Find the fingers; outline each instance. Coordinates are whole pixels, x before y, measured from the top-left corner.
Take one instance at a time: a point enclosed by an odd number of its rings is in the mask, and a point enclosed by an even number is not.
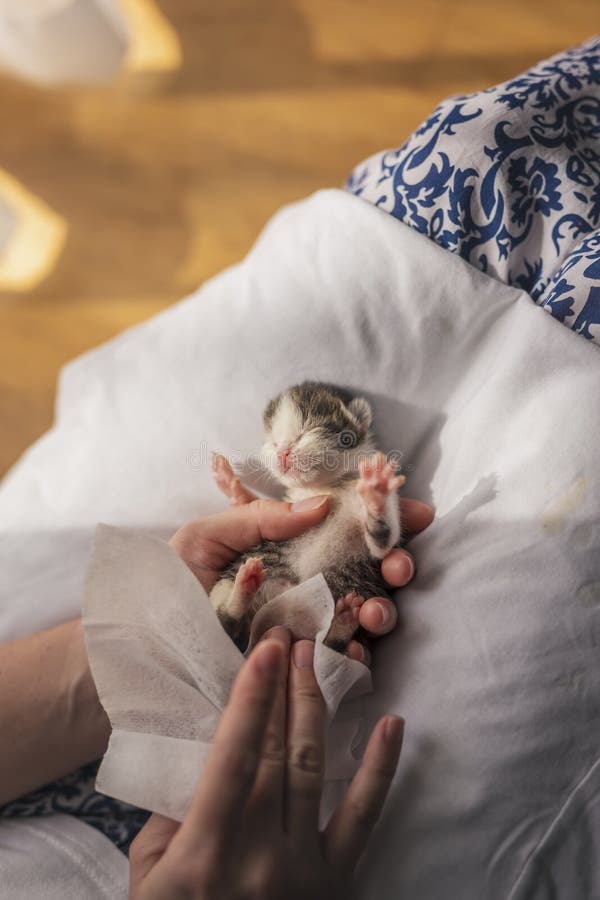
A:
[[[369,598],[362,606],[359,613],[359,622],[362,627],[371,634],[375,636],[381,636],[388,633],[394,629],[397,623],[398,614],[395,606],[389,599],[381,597]]]
[[[369,650],[365,645],[358,641],[351,640],[346,647],[346,654],[349,658],[362,663],[368,667],[371,665],[371,654]]]
[[[283,828],[283,801],[285,778],[286,740],[287,674],[287,668],[285,674],[279,683],[263,742],[261,758],[253,790],[252,801],[254,808],[260,808],[263,821],[278,829]],[[276,626],[269,630],[261,640],[273,640],[281,642],[287,657],[289,657],[291,634],[288,628]]]
[[[381,569],[383,576],[387,583],[394,587],[401,587],[408,583],[414,575],[415,569],[414,561],[411,555],[406,551],[402,549],[393,549],[384,559],[381,565]]]
[[[372,635],[379,636],[386,634],[393,630],[397,623],[397,612],[395,606],[389,599],[376,597],[368,600],[362,606],[359,617],[360,626]],[[413,578],[415,570],[414,561],[410,553],[402,549],[394,549],[382,560],[381,569],[384,578],[388,584],[394,587],[401,587],[405,585]],[[412,530],[423,530],[433,519],[433,509],[420,501],[406,500],[401,500],[401,507],[404,524]]]
[[[180,839],[191,848],[198,848],[209,834],[217,841],[226,841],[239,820],[239,815],[251,791],[258,767],[265,734],[277,691],[286,674],[288,654],[281,641],[270,640],[259,643],[243,666],[234,685],[229,702],[221,718],[210,755],[201,777],[189,812],[180,830]]]
[[[286,830],[297,844],[306,845],[318,839],[318,815],[323,782],[324,754],[325,705],[313,671],[314,642],[303,640],[294,644],[288,682],[288,716],[286,798]]]
[[[430,525],[434,518],[435,514],[433,509],[429,505],[417,500],[412,499],[400,498],[400,508],[403,526],[403,530],[412,533],[417,533],[422,531]]]
[[[197,524],[197,533],[203,537],[225,545],[236,555],[265,540],[286,540],[296,537],[312,526],[320,522],[328,512],[328,501],[326,495],[315,496],[296,504],[286,503],[273,500],[257,500],[199,520]]]
[[[401,748],[404,726],[403,720],[395,716],[386,716],[378,722],[371,736],[360,767],[355,776],[341,805],[331,819],[324,833],[326,857],[333,867],[348,874],[354,870],[383,807],[388,791],[396,770]]]

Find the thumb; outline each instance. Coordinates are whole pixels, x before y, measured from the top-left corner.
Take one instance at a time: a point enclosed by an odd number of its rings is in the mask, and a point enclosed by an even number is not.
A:
[[[243,552],[266,540],[280,541],[294,538],[321,521],[326,515],[329,509],[329,500],[327,495],[317,495],[293,504],[286,502],[259,499],[243,505],[232,507],[225,512],[207,517],[198,521],[197,527],[202,537],[218,542],[239,553]]]
[[[260,534],[262,540],[284,540],[294,538],[321,521],[329,511],[329,497],[325,495],[315,495],[294,503],[260,500],[250,505],[256,508],[249,513],[255,516]]]
[[[171,841],[180,828],[180,823],[155,813],[151,815],[132,843],[129,850],[130,876],[132,887],[143,880],[160,860],[164,854]]]

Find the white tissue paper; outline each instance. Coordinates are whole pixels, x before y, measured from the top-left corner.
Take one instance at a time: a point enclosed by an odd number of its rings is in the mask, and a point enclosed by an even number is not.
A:
[[[100,524],[97,529],[87,582],[83,618],[90,665],[98,692],[113,727],[109,745],[97,775],[96,790],[180,821],[184,818],[232,685],[245,658],[223,629],[202,586],[169,544],[158,538],[134,531]],[[345,702],[337,715],[339,704],[371,691],[370,671],[364,666],[323,645],[334,611],[333,598],[322,575],[317,575],[265,605],[253,620],[249,649],[275,624],[287,624],[295,638],[316,639],[314,669],[327,706],[328,722],[325,781],[349,779],[358,765],[352,751],[360,739],[361,723],[360,704]]]

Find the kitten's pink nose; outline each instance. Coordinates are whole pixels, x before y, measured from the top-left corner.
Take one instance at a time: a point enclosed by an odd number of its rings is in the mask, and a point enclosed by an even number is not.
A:
[[[281,468],[285,472],[289,467],[289,458],[291,451],[291,447],[287,447],[277,451],[277,456],[278,462]]]

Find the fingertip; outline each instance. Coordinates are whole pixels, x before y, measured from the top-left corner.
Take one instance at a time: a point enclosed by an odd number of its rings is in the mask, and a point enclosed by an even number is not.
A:
[[[261,636],[258,643],[268,640],[275,640],[289,648],[291,641],[291,633],[290,629],[282,625],[278,625],[272,627]]]
[[[372,660],[371,654],[368,648],[360,642],[352,640],[348,644],[346,650],[346,655],[352,660],[360,662],[370,668]]]
[[[390,600],[382,597],[368,599],[361,608],[359,614],[359,623],[364,629],[374,635],[379,636],[389,633],[396,625],[398,616],[396,608]]]
[[[405,720],[400,716],[389,714],[384,719],[383,731],[385,740],[387,744],[399,753],[402,745],[404,734],[405,724]]]
[[[409,532],[414,533],[418,533],[424,530],[431,524],[435,517],[435,510],[428,504],[418,500],[402,497],[400,500],[400,508],[404,528]]]
[[[264,642],[260,642],[254,650],[255,664],[260,673],[265,676],[270,681],[276,681],[279,676],[283,671],[284,657],[283,647],[280,641],[270,639]]]
[[[313,669],[315,645],[313,641],[303,639],[294,643],[292,650],[292,659],[295,667],[299,669]]]
[[[404,550],[396,549],[390,552],[381,563],[381,570],[384,578],[387,583],[395,587],[401,587],[405,585],[413,578],[415,570],[414,560],[410,554]]]

